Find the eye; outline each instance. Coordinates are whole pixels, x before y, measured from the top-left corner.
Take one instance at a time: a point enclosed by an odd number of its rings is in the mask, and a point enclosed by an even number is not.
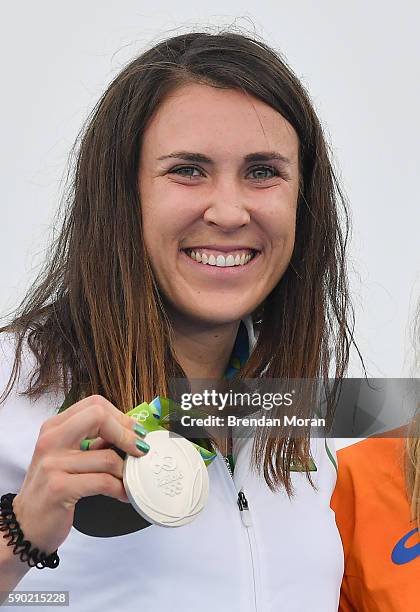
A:
[[[169,174],[175,174],[188,178],[196,178],[197,175],[193,176],[192,174],[188,173],[183,173],[186,171],[192,171],[196,170],[200,172],[201,174],[201,170],[198,168],[194,166],[181,166],[183,167],[172,168],[169,172]]]
[[[251,172],[264,172],[268,171],[273,173],[273,176],[263,176],[255,177],[258,181],[262,179],[269,178],[267,179],[272,178],[275,176],[280,176],[279,172],[275,167],[271,166],[256,166],[249,171]]]

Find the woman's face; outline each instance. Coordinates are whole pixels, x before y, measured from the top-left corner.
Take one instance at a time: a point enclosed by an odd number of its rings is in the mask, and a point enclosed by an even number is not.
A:
[[[182,86],[164,101],[149,123],[143,137],[139,171],[139,188],[145,245],[159,286],[167,301],[179,316],[207,324],[222,324],[237,321],[254,310],[274,288],[288,266],[294,245],[299,176],[298,167],[298,138],[294,129],[280,114],[258,99],[235,90],[224,90],[198,84]]]

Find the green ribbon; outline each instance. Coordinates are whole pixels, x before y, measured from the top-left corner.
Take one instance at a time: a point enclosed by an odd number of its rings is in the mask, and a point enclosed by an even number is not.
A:
[[[169,430],[162,424],[169,423],[170,409],[172,414],[177,413],[182,410],[180,406],[168,398],[157,396],[150,403],[144,402],[135,407],[125,415],[136,418],[147,431],[149,433],[155,431]],[[198,451],[207,466],[214,460],[217,454],[196,443],[191,442]],[[85,439],[80,442],[80,450],[89,450],[90,445],[93,441],[94,439]]]

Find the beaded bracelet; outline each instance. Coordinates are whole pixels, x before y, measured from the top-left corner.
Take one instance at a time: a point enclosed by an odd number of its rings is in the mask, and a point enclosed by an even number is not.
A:
[[[53,569],[59,565],[59,558],[56,551],[47,556],[45,552],[40,552],[38,548],[31,549],[32,545],[30,541],[24,540],[24,536],[13,510],[13,500],[17,494],[8,493],[1,496],[0,505],[0,531],[7,531],[3,538],[11,537],[7,545],[10,546],[14,545],[13,553],[18,554],[23,562],[27,562],[30,567],[36,567],[40,569],[47,567]]]

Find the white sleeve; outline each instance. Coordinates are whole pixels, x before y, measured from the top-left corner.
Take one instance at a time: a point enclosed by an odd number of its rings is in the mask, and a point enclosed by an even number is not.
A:
[[[17,493],[20,489],[29,466],[42,423],[53,415],[63,400],[62,394],[55,392],[47,393],[35,401],[19,394],[28,387],[30,374],[35,364],[35,357],[25,343],[22,355],[22,368],[20,374],[5,401],[0,404],[0,495],[7,493]],[[15,353],[15,341],[11,334],[1,333],[0,338],[0,396],[4,392],[12,371]]]

